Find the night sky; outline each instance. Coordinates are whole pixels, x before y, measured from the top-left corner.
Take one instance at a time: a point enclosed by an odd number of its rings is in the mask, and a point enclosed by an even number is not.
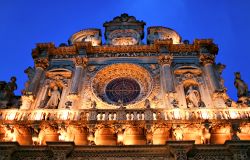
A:
[[[219,53],[217,57],[217,61],[227,65],[223,75],[225,80],[225,84],[228,89],[228,94],[234,99],[236,99],[236,90],[233,83],[234,79],[234,72],[240,71],[245,82],[250,85],[250,53],[249,49],[250,43],[250,0],[153,0],[89,0],[91,1],[78,0],[0,0],[0,56],[1,54],[0,80],[8,81],[12,75],[17,76],[18,89],[15,94],[20,94],[20,90],[22,90],[27,79],[26,75],[23,71],[29,66],[33,66],[33,61],[31,55],[31,51],[35,44],[41,42],[54,42],[57,46],[61,43],[66,43],[69,37],[74,33],[82,29],[91,28],[101,28],[103,33],[103,23],[122,13],[127,13],[134,16],[139,20],[146,22],[146,27],[153,26],[165,26],[174,29],[181,35],[183,40],[188,39],[191,43],[196,38],[213,38],[215,43],[219,45]]]

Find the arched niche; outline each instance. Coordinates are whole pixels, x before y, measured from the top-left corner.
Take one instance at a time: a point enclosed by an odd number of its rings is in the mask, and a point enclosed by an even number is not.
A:
[[[196,97],[200,99],[200,102],[198,106],[197,101],[195,107],[203,107],[207,106],[208,102],[210,101],[209,98],[209,93],[207,89],[207,85],[203,82],[205,82],[203,77],[202,76],[202,71],[199,67],[194,64],[189,64],[191,65],[179,66],[181,65],[176,65],[174,68],[174,72],[177,85],[177,90],[179,97],[180,106],[182,106],[184,108],[192,108],[189,106],[190,102],[190,97],[194,97],[192,98],[196,101],[194,96],[196,93]],[[187,98],[189,99],[187,102]],[[187,95],[190,94],[190,96]]]
[[[62,68],[53,68],[55,69],[48,70],[45,74],[45,80],[40,89],[39,95],[37,97],[36,101],[35,108],[54,108],[52,109],[59,108],[65,108],[65,102],[67,101],[66,97],[68,93],[68,88],[69,82],[72,76],[72,71],[68,69]],[[48,103],[53,95],[55,95],[57,89],[58,92],[57,95],[59,97],[58,100],[57,105],[52,107],[49,106]]]

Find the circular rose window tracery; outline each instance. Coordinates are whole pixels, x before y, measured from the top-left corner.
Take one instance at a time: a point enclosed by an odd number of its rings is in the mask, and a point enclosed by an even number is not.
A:
[[[91,85],[92,85],[92,90],[94,94],[97,98],[99,103],[103,103],[103,105],[98,105],[102,108],[108,105],[111,107],[118,105],[118,100],[121,99],[123,103],[127,106],[132,107],[133,103],[138,103],[144,100],[148,96],[151,91],[152,87],[152,79],[149,72],[144,68],[140,66],[135,64],[125,63],[121,63],[117,64],[113,64],[106,67],[97,72],[95,76],[93,77]]]
[[[140,85],[134,79],[126,78],[117,78],[108,83],[106,87],[106,94],[108,99],[116,103],[121,102],[125,104],[126,104],[133,101],[134,100],[139,96],[140,92]]]

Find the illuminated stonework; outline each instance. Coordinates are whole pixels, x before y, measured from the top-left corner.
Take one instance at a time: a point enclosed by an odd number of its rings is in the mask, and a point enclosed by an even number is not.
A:
[[[131,159],[198,160],[248,160],[250,151],[250,96],[247,85],[242,79],[240,73],[236,71],[234,84],[237,89],[238,100],[234,101],[227,95],[224,80],[221,75],[225,65],[214,62],[219,49],[212,39],[197,39],[191,44],[186,40],[182,41],[181,36],[175,31],[166,27],[154,26],[147,28],[147,44],[143,44],[145,22],[137,20],[135,17],[123,14],[110,21],[104,23],[105,31],[105,42],[101,42],[102,36],[100,29],[84,29],[72,35],[69,40],[69,44],[61,44],[57,47],[52,43],[38,43],[31,53],[36,66],[27,68],[25,72],[29,77],[22,92],[22,96],[15,96],[13,91],[17,88],[16,77],[11,77],[10,82],[0,81],[0,159],[89,159],[93,160],[102,159]]]
[[[153,82],[150,73],[144,68],[138,65],[126,63],[118,63],[116,64],[110,65],[102,69],[98,72],[97,72],[92,81],[92,87],[94,94],[98,96],[97,97],[101,99],[102,102],[111,102],[107,99],[109,99],[106,94],[106,88],[110,82],[118,78],[128,78],[133,80],[137,82],[140,87],[140,91],[138,95],[132,102],[132,103],[136,103],[143,101],[148,96],[151,91]],[[137,105],[135,104],[135,106],[130,104],[126,107],[137,108]],[[115,103],[110,103],[113,104]]]

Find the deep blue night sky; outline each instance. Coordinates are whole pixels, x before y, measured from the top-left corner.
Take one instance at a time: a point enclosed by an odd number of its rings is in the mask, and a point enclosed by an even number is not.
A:
[[[43,42],[54,42],[57,46],[61,43],[66,43],[70,35],[82,29],[89,28],[99,28],[103,29],[102,24],[106,21],[108,21],[122,13],[126,13],[146,22],[146,27],[160,25],[172,28],[178,32],[183,38],[192,41],[196,38],[213,38],[215,43],[219,45],[219,53],[217,57],[217,61],[227,65],[223,75],[229,95],[236,100],[236,90],[233,84],[235,71],[240,71],[244,80],[250,85],[250,53],[249,49],[250,29],[250,0],[211,0],[207,1],[197,0],[104,0],[106,1],[96,0],[87,1],[79,0],[10,0],[0,0],[0,53],[1,59],[0,76],[0,80],[8,81],[13,74],[17,77],[18,87],[17,95],[22,90],[27,79],[24,70],[29,66],[33,66],[33,61],[31,55],[31,49],[34,48],[36,43]]]

